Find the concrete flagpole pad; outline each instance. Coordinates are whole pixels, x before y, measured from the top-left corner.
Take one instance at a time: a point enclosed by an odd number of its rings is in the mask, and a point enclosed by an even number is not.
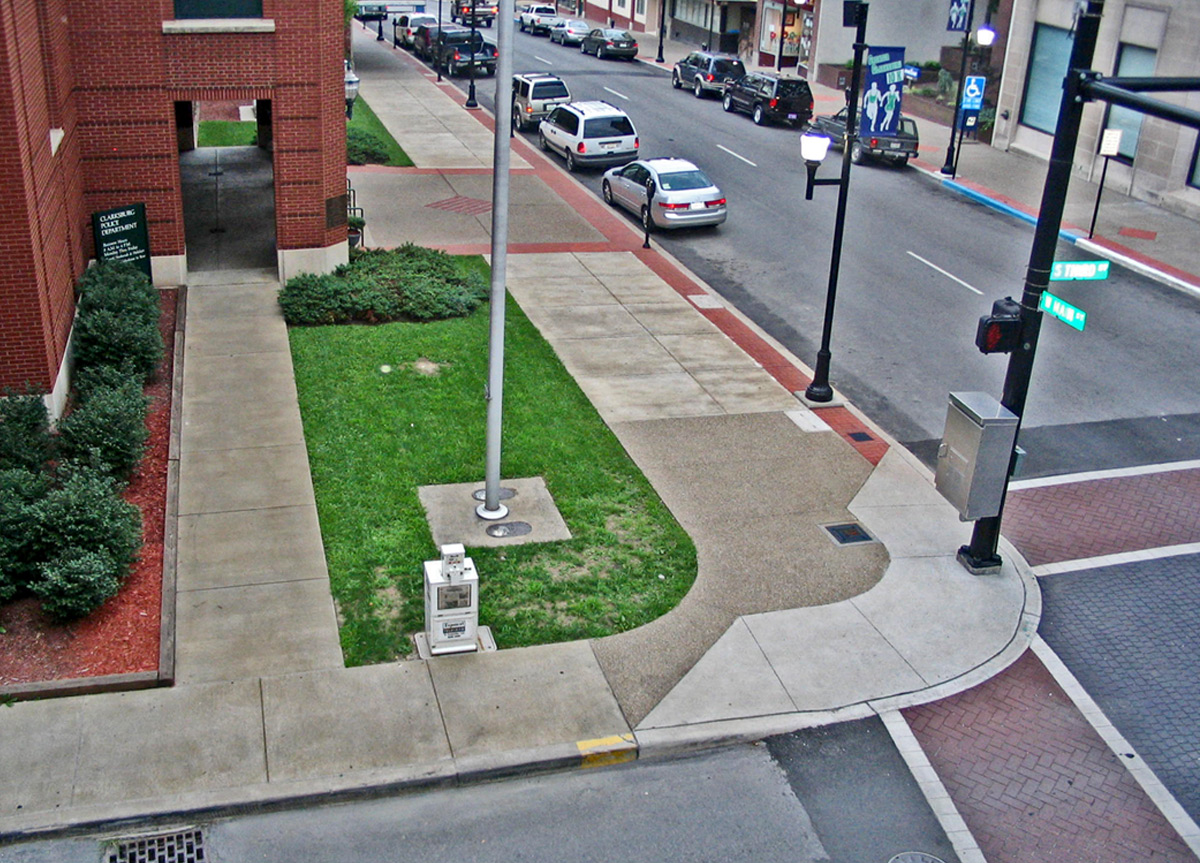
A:
[[[501,480],[501,501],[508,509],[508,515],[501,520],[491,521],[480,518],[475,510],[483,499],[484,484],[480,482],[418,487],[418,495],[425,510],[435,546],[458,542],[468,547],[499,547],[516,544],[565,540],[570,539],[571,534],[542,477]]]

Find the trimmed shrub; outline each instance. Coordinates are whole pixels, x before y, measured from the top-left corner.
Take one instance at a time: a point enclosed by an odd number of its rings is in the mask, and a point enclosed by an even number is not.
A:
[[[42,562],[53,560],[71,549],[104,550],[123,571],[135,561],[141,545],[141,516],[136,506],[118,497],[115,480],[105,474],[82,465],[67,465],[60,468],[60,483],[51,489],[34,504],[37,523],[38,560]]]
[[[48,493],[50,485],[49,478],[45,473],[20,469],[0,470],[0,602],[8,601],[36,575],[42,547],[40,541],[40,520],[36,504]]]
[[[57,621],[67,621],[82,617],[93,611],[118,592],[124,573],[108,553],[103,550],[91,551],[73,547],[40,567],[40,577],[31,588],[41,600],[42,610]]]
[[[33,392],[21,393],[6,390],[0,401],[0,470],[20,468],[34,471],[43,470],[51,455],[53,442],[50,432],[48,411],[41,395]]]
[[[353,165],[376,164],[387,164],[389,157],[385,144],[374,134],[353,126],[348,126],[346,138],[347,144],[347,164]]]
[[[87,400],[93,392],[99,389],[118,389],[123,387],[131,380],[141,387],[141,376],[128,363],[119,366],[97,365],[77,369],[72,378],[72,389],[75,400],[81,403]]]
[[[103,262],[84,272],[78,284],[80,295],[78,304],[81,314],[103,309],[128,315],[133,315],[148,324],[157,325],[159,318],[159,293],[142,271],[135,266],[125,262]]]
[[[164,347],[157,323],[149,324],[135,314],[127,314],[106,309],[95,309],[86,313],[80,312],[75,324],[73,340],[75,361],[80,369],[100,365],[127,368],[144,382],[152,378],[162,360]]]
[[[279,292],[278,299],[286,321],[293,325],[316,325],[340,323],[349,320],[349,307],[346,287],[343,279],[333,274],[316,274],[306,273],[291,278]]]
[[[59,424],[59,454],[64,459],[88,464],[120,480],[127,480],[141,461],[148,436],[146,421],[149,400],[144,396],[141,383],[135,378],[126,377],[116,386],[95,386]]]

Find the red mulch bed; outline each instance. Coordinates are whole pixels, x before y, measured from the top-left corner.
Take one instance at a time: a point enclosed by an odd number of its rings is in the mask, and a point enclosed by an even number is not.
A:
[[[164,362],[145,393],[151,400],[147,421],[149,432],[146,456],[122,497],[138,506],[142,513],[144,546],[120,592],[87,618],[64,625],[54,623],[41,612],[37,598],[22,598],[0,608],[0,686],[157,670],[159,658],[163,550],[177,290],[162,290],[160,327],[166,348]]]

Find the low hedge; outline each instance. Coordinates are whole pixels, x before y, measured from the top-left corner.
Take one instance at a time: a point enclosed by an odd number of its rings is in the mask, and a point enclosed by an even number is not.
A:
[[[352,165],[380,164],[385,166],[390,160],[390,155],[384,142],[375,135],[354,126],[348,124],[346,137],[347,151],[347,164]]]
[[[149,433],[146,424],[149,401],[144,394],[142,384],[135,377],[126,377],[112,385],[95,386],[84,393],[73,410],[60,421],[58,447],[60,458],[89,464],[121,481],[128,480],[142,459]]]
[[[465,316],[471,313],[487,298],[489,285],[481,272],[461,269],[452,257],[443,252],[406,244],[398,249],[356,251],[350,262],[327,275],[304,274],[290,279],[279,293],[279,301],[286,321],[293,325],[341,324],[354,322],[377,323],[400,320],[425,321]]]
[[[17,392],[7,389],[0,400],[0,471],[12,469],[43,470],[52,455],[53,447],[48,412],[42,395],[36,392]]]
[[[164,348],[159,327],[158,293],[146,276],[130,264],[119,262],[106,262],[93,267],[80,279],[78,309],[72,341],[75,365],[80,371],[96,366],[108,366],[127,369],[147,381],[151,379],[161,362]]]

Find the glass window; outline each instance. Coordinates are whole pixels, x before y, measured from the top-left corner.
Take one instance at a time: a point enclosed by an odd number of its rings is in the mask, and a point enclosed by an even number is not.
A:
[[[701,171],[697,170],[681,171],[660,174],[658,179],[659,187],[665,191],[679,191],[708,188],[713,185],[710,179]]]
[[[1106,128],[1123,130],[1118,155],[1121,160],[1132,163],[1136,151],[1138,140],[1144,116],[1141,112],[1121,106],[1108,107],[1108,116],[1105,124]],[[1121,43],[1119,47],[1115,75],[1119,77],[1150,77],[1154,74],[1156,62],[1156,50],[1136,45]]]
[[[627,116],[615,116],[611,117],[603,117],[586,120],[584,138],[594,138],[623,136],[629,136],[635,133],[631,122]]]
[[[175,19],[215,18],[260,18],[262,14],[262,0],[175,0]]]
[[[1062,85],[1067,72],[1073,37],[1070,31],[1045,24],[1037,23],[1035,29],[1029,64],[1027,71],[1020,120],[1021,124],[1052,134],[1055,130],[1062,98]]]

